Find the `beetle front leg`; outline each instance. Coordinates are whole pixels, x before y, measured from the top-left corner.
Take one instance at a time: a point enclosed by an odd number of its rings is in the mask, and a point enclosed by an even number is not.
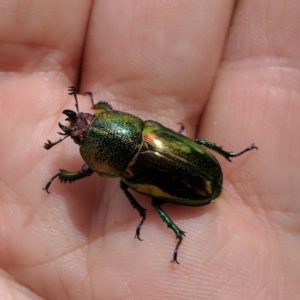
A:
[[[140,237],[140,231],[141,227],[144,222],[146,218],[146,209],[143,208],[135,199],[128,190],[129,186],[122,181],[120,181],[120,187],[133,207],[135,209],[138,211],[142,219],[138,225],[136,229],[135,239],[136,238],[138,238],[141,242],[142,240]]]
[[[76,172],[70,172],[63,169],[58,170],[61,171],[55,175],[51,178],[43,189],[45,189],[48,194],[49,192],[49,188],[54,179],[57,177],[59,178],[60,182],[64,183],[68,182],[72,182],[86,177],[92,175],[94,172],[87,164],[83,165],[81,170]]]
[[[231,151],[226,151],[222,149],[222,146],[218,146],[214,143],[209,142],[205,140],[194,140],[195,142],[208,148],[218,153],[231,162],[230,157],[236,157],[241,155],[244,153],[253,149],[259,149],[253,144],[252,144],[240,152],[236,153],[235,153]]]
[[[152,204],[162,219],[167,225],[167,227],[172,229],[175,234],[178,241],[174,250],[172,262],[176,262],[178,265],[179,263],[177,259],[178,251],[179,247],[182,242],[183,238],[184,235],[185,237],[185,232],[180,229],[170,218],[161,208],[161,206],[164,202],[159,199],[155,198],[152,198]]]

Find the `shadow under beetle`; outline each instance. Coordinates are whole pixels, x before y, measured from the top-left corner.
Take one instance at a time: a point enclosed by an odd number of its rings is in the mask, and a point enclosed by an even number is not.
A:
[[[131,114],[114,110],[110,104],[102,101],[95,104],[92,93],[87,92],[91,99],[92,107],[97,112],[93,115],[88,113],[79,112],[76,87],[71,86],[68,93],[74,96],[75,100],[76,112],[65,109],[62,113],[66,115],[70,126],[65,126],[59,123],[59,127],[63,132],[58,134],[64,136],[54,143],[48,140],[43,147],[48,150],[66,138],[71,137],[75,143],[80,146],[80,152],[85,162],[81,170],[76,172],[71,172],[61,169],[50,180],[44,188],[49,194],[49,188],[53,180],[58,177],[61,182],[72,182],[91,175],[95,172],[100,176],[109,177],[121,177],[120,187],[133,207],[137,210],[142,218],[136,229],[135,237],[140,240],[140,229],[146,218],[146,210],[139,204],[128,190],[129,187],[142,194],[152,197],[152,204],[162,219],[174,232],[178,241],[174,250],[172,262],[178,263],[177,257],[179,247],[185,234],[170,218],[161,208],[161,204],[168,203],[187,206],[199,206],[208,204],[220,195],[223,179],[221,167],[213,155],[204,148],[208,148],[218,153],[230,161],[230,158],[238,156],[257,147],[253,144],[239,153],[229,152],[214,144],[204,140],[192,140],[180,134],[184,128],[182,124],[178,133],[154,121],[144,121]]]

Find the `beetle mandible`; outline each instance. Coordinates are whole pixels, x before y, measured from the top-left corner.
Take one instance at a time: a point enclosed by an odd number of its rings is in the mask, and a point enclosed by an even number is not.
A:
[[[248,151],[258,148],[253,144],[238,153],[226,151],[221,147],[202,139],[193,140],[180,134],[184,128],[182,124],[178,133],[152,120],[145,121],[131,114],[115,110],[107,102],[101,101],[95,104],[92,93],[86,92],[90,97],[95,114],[79,112],[76,88],[72,85],[69,89],[69,95],[74,95],[76,111],[68,110],[61,112],[66,115],[69,125],[65,126],[59,123],[62,137],[54,143],[49,140],[44,144],[44,148],[48,150],[68,137],[72,138],[74,142],[80,146],[80,152],[85,163],[80,171],[72,172],[62,169],[50,179],[44,188],[49,194],[49,188],[53,180],[58,177],[61,182],[72,182],[89,176],[96,172],[99,176],[110,177],[120,177],[120,187],[131,204],[140,214],[141,220],[136,229],[135,237],[141,240],[140,235],[141,227],[146,218],[146,210],[136,200],[128,190],[130,188],[140,193],[151,197],[153,206],[167,226],[173,230],[178,241],[174,249],[172,262],[179,263],[177,259],[179,247],[185,234],[171,219],[160,206],[165,203],[169,203],[186,206],[200,206],[208,204],[218,197],[221,193],[223,179],[222,170],[217,160],[205,147],[218,153],[231,162],[230,158],[239,156]]]

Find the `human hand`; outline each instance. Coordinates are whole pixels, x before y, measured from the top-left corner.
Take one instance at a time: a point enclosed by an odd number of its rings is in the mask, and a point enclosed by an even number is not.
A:
[[[233,1],[95,1],[53,1],[0,1],[1,71],[1,174],[0,185],[1,209],[0,252],[2,295],[19,299],[124,299],[298,299],[300,295],[299,248],[299,173],[300,169],[299,104],[299,46],[300,4],[296,1],[253,2],[239,1],[235,6]],[[68,139],[47,152],[42,146],[45,141],[57,139],[58,123],[63,121],[62,109],[74,109],[74,101],[67,93],[67,86],[77,84],[81,92],[92,91],[97,101],[106,100],[116,109],[132,113],[144,119],[152,119],[177,131],[181,121],[185,126],[184,134],[192,138],[204,138],[229,150],[240,151],[253,142],[260,148],[235,159],[231,164],[216,154],[224,172],[223,192],[215,203],[203,207],[165,206],[166,212],[186,234],[179,252],[179,266],[170,262],[176,241],[173,232],[166,227],[152,207],[148,198],[134,193],[140,204],[147,208],[147,217],[141,232],[142,243],[133,237],[140,218],[119,188],[119,179],[104,179],[95,175],[70,185],[52,184],[50,196],[41,189],[58,169],[79,170],[83,163],[77,146]],[[79,96],[80,111],[89,111],[90,101]]]

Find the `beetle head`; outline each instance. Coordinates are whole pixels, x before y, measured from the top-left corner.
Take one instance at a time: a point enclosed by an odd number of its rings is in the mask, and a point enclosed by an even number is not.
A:
[[[61,137],[57,142],[52,142],[49,140],[44,144],[44,148],[48,150],[65,139],[70,136],[76,144],[81,145],[84,143],[85,137],[90,124],[94,116],[88,113],[79,112],[78,107],[78,103],[76,93],[77,93],[75,87],[70,87],[69,89],[70,95],[74,95],[77,113],[71,110],[67,109],[62,112],[64,114],[68,117],[65,120],[69,122],[69,126],[62,125],[61,123],[58,124],[60,128],[63,132],[57,132],[64,137]]]

